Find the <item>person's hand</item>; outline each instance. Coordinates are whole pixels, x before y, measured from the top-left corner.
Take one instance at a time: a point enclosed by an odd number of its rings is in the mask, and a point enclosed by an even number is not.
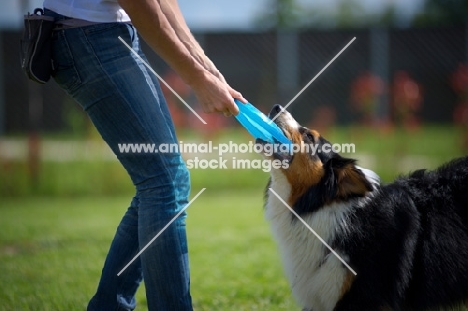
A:
[[[191,86],[194,91],[196,96],[204,111],[204,112],[209,113],[217,112],[222,113],[226,116],[237,115],[239,112],[238,106],[234,103],[234,97],[244,103],[247,103],[247,101],[240,92],[236,91],[225,82],[224,77],[222,79],[207,71],[206,71],[203,79],[200,79],[192,84]]]

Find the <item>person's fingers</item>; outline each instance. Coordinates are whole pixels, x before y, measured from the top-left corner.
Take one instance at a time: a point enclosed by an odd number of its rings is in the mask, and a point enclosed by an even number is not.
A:
[[[229,105],[227,105],[228,110],[231,114],[235,116],[239,114],[239,109],[237,105],[232,98],[229,103]]]
[[[222,113],[226,116],[229,116],[236,115],[240,112],[237,106],[232,98],[230,98],[229,101],[224,104],[219,103],[211,104],[208,103],[202,104],[203,111],[206,113]]]
[[[229,92],[232,97],[237,99],[241,101],[241,102],[245,104],[246,103],[248,102],[247,99],[245,99],[241,93],[235,90],[231,87],[229,85]]]
[[[227,88],[228,94],[225,94],[229,97],[222,103],[222,107],[223,108],[219,107],[218,111],[223,112],[226,116],[226,112],[230,113],[230,114],[235,116],[239,114],[239,110],[236,103],[234,102],[233,98],[233,94],[242,98],[242,95],[238,92],[234,90],[227,84],[224,85],[228,87]]]

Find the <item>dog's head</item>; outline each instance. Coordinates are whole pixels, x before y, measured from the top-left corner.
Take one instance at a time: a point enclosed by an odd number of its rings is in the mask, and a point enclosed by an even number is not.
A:
[[[305,200],[310,208],[319,208],[334,202],[345,201],[355,197],[364,197],[368,191],[372,191],[373,187],[364,174],[355,164],[355,160],[343,157],[334,151],[333,145],[316,131],[300,125],[291,115],[279,105],[275,105],[268,115],[292,142],[294,147],[291,153],[275,152],[264,156],[269,160],[279,159],[289,164],[271,172],[273,178],[275,174],[283,174],[291,186],[292,192],[289,200],[292,205],[297,205],[298,201]],[[268,144],[257,139],[257,143]]]

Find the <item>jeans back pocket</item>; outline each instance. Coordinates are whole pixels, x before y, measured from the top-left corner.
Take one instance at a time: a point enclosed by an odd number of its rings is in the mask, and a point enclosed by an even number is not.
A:
[[[69,92],[77,87],[81,84],[81,80],[78,72],[75,66],[75,61],[66,36],[65,33],[72,30],[60,30],[54,32],[52,39],[52,60],[54,69],[52,75],[57,83],[68,92]]]

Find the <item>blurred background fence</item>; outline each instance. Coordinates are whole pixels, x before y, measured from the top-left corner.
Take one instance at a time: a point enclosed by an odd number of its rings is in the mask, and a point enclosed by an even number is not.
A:
[[[462,122],[462,114],[466,114],[465,102],[468,85],[467,77],[468,35],[466,27],[439,27],[418,29],[399,29],[383,28],[332,30],[299,30],[252,32],[197,32],[196,36],[230,84],[243,93],[245,97],[265,111],[275,103],[286,105],[354,36],[356,40],[291,106],[290,110],[302,123],[331,123],[323,125],[346,125],[365,122],[389,123],[402,122],[409,125],[416,125],[420,122],[443,124]],[[43,86],[29,82],[20,70],[18,47],[20,31],[0,31],[1,54],[0,59],[0,134],[26,133],[32,126],[47,132],[70,131],[85,123],[71,100],[53,81]],[[184,87],[157,56],[146,47],[148,57],[154,69],[169,80],[192,105],[198,106],[188,88]],[[175,99],[169,98],[179,127],[190,127],[191,112]]]

